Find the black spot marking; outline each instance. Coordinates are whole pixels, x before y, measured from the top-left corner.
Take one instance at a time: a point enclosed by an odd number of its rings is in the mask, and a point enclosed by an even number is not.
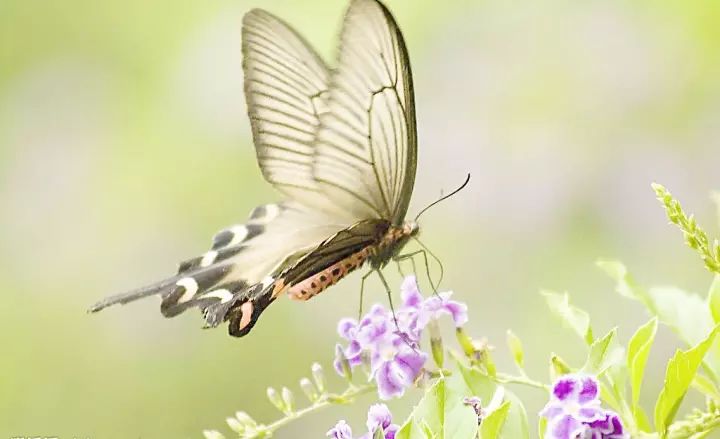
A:
[[[332,275],[335,276],[339,276],[339,275],[341,271],[341,269],[340,268],[336,268],[332,270]]]
[[[312,282],[311,284],[311,288],[317,288],[317,286],[315,282]]]
[[[233,240],[234,234],[230,229],[226,229],[219,232],[213,237],[213,241],[212,250],[217,250],[226,246]]]
[[[326,282],[327,278],[325,275],[321,275],[320,277],[320,281],[322,282]]]
[[[186,291],[185,286],[177,286],[164,296],[163,297],[160,308],[162,315],[167,318],[175,317],[187,309],[192,304],[184,303],[178,304],[178,301]]]
[[[200,263],[201,263],[202,257],[198,257],[183,261],[179,264],[178,273],[179,274],[181,274],[199,267]]]
[[[228,259],[236,255],[247,247],[244,245],[239,244],[219,250],[217,255],[215,259],[215,263]]]
[[[250,219],[258,219],[264,217],[267,213],[267,209],[265,205],[261,205],[254,208],[250,215]]]
[[[250,224],[246,226],[247,230],[247,235],[243,241],[243,242],[251,239],[255,237],[264,232],[265,228],[265,226],[258,224]]]
[[[223,266],[212,266],[192,276],[198,284],[199,292],[205,291],[223,279],[231,269],[231,265],[225,265]]]

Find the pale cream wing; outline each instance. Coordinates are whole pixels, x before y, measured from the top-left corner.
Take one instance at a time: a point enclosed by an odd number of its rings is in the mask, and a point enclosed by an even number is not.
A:
[[[242,34],[243,64],[245,79],[245,93],[258,162],[265,178],[279,190],[292,199],[306,199],[317,195],[317,187],[312,174],[314,149],[313,144],[319,122],[319,116],[327,107],[327,94],[330,71],[317,54],[300,35],[282,20],[263,10],[255,9],[244,15]]]
[[[413,89],[409,58],[402,35],[390,12],[377,0],[352,0],[344,21],[337,68],[332,75],[327,111],[319,114],[320,124],[315,145],[314,176],[320,189],[332,200],[336,209],[357,218],[384,218],[397,225],[403,221],[409,202],[414,182],[417,156],[417,141]]]

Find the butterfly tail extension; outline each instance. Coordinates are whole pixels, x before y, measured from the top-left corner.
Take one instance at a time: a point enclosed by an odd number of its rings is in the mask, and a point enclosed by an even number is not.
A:
[[[175,277],[150,285],[127,292],[111,296],[104,299],[91,306],[88,310],[89,313],[93,313],[98,312],[110,306],[119,304],[122,305],[147,297],[161,293],[171,288],[178,279]]]
[[[161,312],[166,317],[173,317],[193,306],[201,306],[219,300],[227,299],[226,296],[217,292],[218,290],[239,289],[239,287],[231,284],[221,285],[220,283],[230,270],[231,266],[226,264],[208,267],[189,273],[183,272],[162,281],[142,288],[110,297],[103,300],[90,307],[89,312],[94,313],[112,305],[129,303],[149,296],[158,295],[162,297]]]

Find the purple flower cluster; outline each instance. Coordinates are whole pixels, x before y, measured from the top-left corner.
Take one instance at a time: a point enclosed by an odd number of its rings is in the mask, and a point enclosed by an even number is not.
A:
[[[367,424],[368,432],[357,439],[372,439],[377,431],[381,428],[385,439],[394,439],[399,426],[392,423],[392,416],[388,408],[385,404],[375,404],[370,407],[368,413]],[[342,419],[332,429],[327,432],[327,436],[333,439],[353,439],[351,427]]]
[[[625,432],[619,416],[613,411],[602,409],[599,397],[598,381],[594,377],[585,375],[565,375],[556,381],[553,387],[551,399],[539,414],[548,420],[545,438],[550,439],[624,439],[630,437]]]
[[[419,345],[423,330],[428,324],[445,314],[450,315],[458,328],[467,322],[467,306],[462,303],[450,300],[451,292],[441,293],[426,299],[420,294],[415,276],[407,276],[401,285],[402,305],[394,314],[380,305],[375,305],[359,321],[347,318],[341,320],[338,325],[338,334],[348,342],[345,347],[338,345],[336,351],[335,367],[339,374],[344,375],[348,367],[352,369],[368,361],[370,368],[370,379],[376,381],[380,398],[385,400],[402,395],[406,388],[410,387],[420,375],[428,355],[419,349]]]

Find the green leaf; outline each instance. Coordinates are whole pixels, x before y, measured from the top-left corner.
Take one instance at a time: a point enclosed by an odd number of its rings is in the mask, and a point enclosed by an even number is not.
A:
[[[466,396],[476,396],[480,398],[482,402],[486,404],[491,400],[497,388],[497,384],[488,376],[475,368],[470,368],[459,362],[458,361],[457,366],[460,373],[452,377],[458,380],[453,380],[453,384],[469,394]],[[527,421],[527,415],[520,399],[511,392],[505,388],[504,393],[504,401],[509,402],[510,404],[506,418],[498,437],[506,439],[525,439],[529,438],[529,433]]]
[[[716,401],[720,401],[720,391],[714,383],[708,378],[706,376],[697,374],[692,382],[691,386]]]
[[[463,398],[470,395],[457,386],[451,385],[447,379],[441,378],[429,388],[408,419],[399,430],[396,437],[400,439],[425,439],[429,437],[440,439],[456,438],[461,439],[475,439],[478,431],[477,416],[473,408],[463,403]],[[433,435],[427,436],[428,431]]]
[[[617,333],[617,328],[615,328],[603,337],[596,340],[591,344],[589,354],[585,364],[581,370],[586,373],[599,376],[605,372],[610,366],[618,362],[617,346],[613,347],[613,342]]]
[[[482,421],[480,428],[480,439],[496,439],[500,437],[501,430],[504,424],[508,414],[511,403],[506,401],[484,419]]]
[[[656,314],[652,302],[648,293],[637,284],[627,270],[624,264],[619,261],[611,260],[597,260],[596,265],[608,274],[612,279],[616,281],[616,291],[621,295],[625,297],[643,302],[652,314]]]
[[[538,435],[539,439],[544,439],[545,432],[547,428],[547,418],[543,417],[539,417],[538,428]]]
[[[631,400],[633,413],[635,414],[639,408],[640,391],[643,379],[647,359],[657,331],[658,323],[657,318],[654,318],[647,323],[639,328],[632,337],[628,345],[627,360],[627,366],[630,374],[631,388]]]
[[[699,295],[688,293],[676,288],[669,287],[651,288],[648,292],[637,285],[633,280],[622,263],[615,261],[599,261],[598,265],[612,277],[617,283],[616,289],[622,295],[642,302],[651,313],[659,318],[660,322],[667,325],[689,346],[694,346],[701,342],[713,328],[715,324],[709,307]],[[710,368],[708,372],[715,381],[720,372],[720,346],[715,346],[708,355],[704,363]]]
[[[711,314],[715,323],[720,323],[720,275],[715,275],[708,294],[708,301]]]
[[[586,312],[574,306],[570,305],[568,293],[560,294],[549,291],[542,291],[541,293],[545,298],[550,309],[554,313],[568,326],[578,334],[588,345],[593,342],[593,338],[589,316]]]
[[[712,345],[720,326],[717,326],[704,340],[694,347],[686,351],[678,350],[668,364],[663,388],[660,393],[655,406],[655,426],[658,433],[664,438],[667,428],[672,422],[685,395],[696,374],[698,368],[708,350]]]
[[[522,370],[524,366],[524,353],[522,344],[519,338],[509,329],[507,332],[507,343],[510,350],[513,356],[513,358],[517,366]]]
[[[556,354],[552,353],[550,361],[550,375],[551,381],[554,381],[560,377],[560,376],[568,374],[572,372],[572,370],[568,364],[561,358]]]

